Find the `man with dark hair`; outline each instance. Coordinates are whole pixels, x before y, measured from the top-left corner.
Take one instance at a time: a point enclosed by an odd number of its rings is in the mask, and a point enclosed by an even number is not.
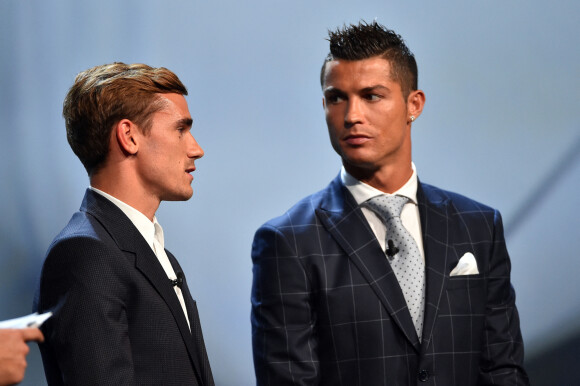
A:
[[[191,184],[195,161],[205,154],[190,132],[193,123],[185,97],[187,90],[175,74],[164,68],[155,68],[141,64],[114,63],[95,67],[80,73],[67,94],[63,109],[69,144],[86,169],[91,180],[80,209],[50,245],[43,266],[35,306],[38,312],[53,311],[53,316],[42,327],[46,340],[40,346],[48,385],[214,385],[203,338],[196,303],[191,296],[181,268],[174,256],[164,248],[163,230],[154,215],[162,200],[188,200],[193,194]]]
[[[465,197],[419,182],[411,156],[411,125],[421,114],[426,96],[417,86],[417,67],[414,57],[399,35],[379,24],[362,22],[330,33],[330,52],[323,65],[321,75],[324,108],[332,146],[342,159],[342,171],[327,188],[302,200],[283,215],[264,224],[256,233],[252,249],[253,268],[252,311],[254,364],[259,385],[413,385],[419,382],[434,385],[528,385],[527,376],[523,368],[523,347],[513,289],[510,283],[510,265],[499,212]]]

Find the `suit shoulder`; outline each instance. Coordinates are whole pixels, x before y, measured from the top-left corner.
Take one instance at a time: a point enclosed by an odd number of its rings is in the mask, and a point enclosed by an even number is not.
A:
[[[58,244],[70,242],[76,240],[92,240],[96,241],[109,238],[108,233],[104,228],[100,222],[95,219],[92,215],[80,211],[73,214],[73,215],[65,227],[57,235],[52,242],[49,248],[50,249]]]
[[[284,228],[289,226],[304,225],[315,223],[315,210],[320,207],[321,202],[324,196],[327,192],[327,188],[302,198],[281,215],[273,218],[263,224],[261,228]]]
[[[461,194],[439,188],[429,184],[421,183],[421,187],[426,197],[431,200],[438,199],[444,201],[448,201],[460,212],[488,212],[495,213],[497,210],[487,205]]]
[[[52,264],[70,264],[68,265],[89,264],[93,265],[112,260],[117,260],[121,251],[115,241],[101,223],[91,215],[84,212],[76,212],[67,224],[54,239],[47,250],[43,267]]]
[[[65,227],[52,242],[47,251],[42,265],[39,286],[40,294],[57,293],[81,283],[86,288],[98,289],[113,281],[111,278],[126,278],[128,274],[127,266],[133,262],[117,245],[100,223],[90,215],[83,212],[76,212]],[[115,279],[114,282],[126,280]]]

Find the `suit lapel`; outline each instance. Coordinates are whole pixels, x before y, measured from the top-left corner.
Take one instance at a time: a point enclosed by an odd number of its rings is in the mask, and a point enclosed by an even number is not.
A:
[[[87,189],[82,205],[81,210],[91,213],[104,227],[115,241],[121,250],[135,254],[135,267],[146,277],[168,306],[177,324],[188,351],[197,376],[200,380],[200,373],[199,362],[197,361],[198,355],[195,350],[188,325],[180,303],[170,282],[158,259],[145,240],[126,215],[115,205],[107,199],[99,194]]]
[[[188,351],[196,373],[201,384],[205,384],[201,381],[200,372],[200,364],[198,355],[194,345],[193,339],[182,308],[177,296],[166,274],[157,258],[147,243],[143,239],[143,242],[138,244],[136,251],[136,267],[150,282],[167,304],[177,324]]]
[[[417,197],[421,222],[426,268],[426,295],[422,345],[423,350],[427,349],[432,340],[432,334],[447,278],[446,270],[451,238],[449,222],[449,208],[448,199],[440,195],[428,185],[419,183]]]
[[[412,345],[419,351],[420,346],[416,332],[402,292],[397,279],[366,220],[362,212],[352,196],[337,177],[330,185],[321,203],[321,207],[316,212],[318,217],[327,230],[344,250],[352,262],[360,271],[387,310],[394,322],[402,331]]]
[[[213,378],[211,374],[210,366],[203,338],[200,319],[196,303],[192,297],[187,284],[187,279],[184,277],[182,288],[182,292],[190,323],[191,331],[187,330],[188,336],[186,342],[189,353],[196,367],[195,368],[200,385],[213,385]],[[172,265],[175,272],[183,272],[177,260],[170,252],[166,250],[167,255]]]

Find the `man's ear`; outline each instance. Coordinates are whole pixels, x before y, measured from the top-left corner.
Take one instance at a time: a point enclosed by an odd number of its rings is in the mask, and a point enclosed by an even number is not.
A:
[[[127,119],[122,119],[114,127],[116,138],[120,148],[125,152],[132,155],[136,154],[138,150],[138,140],[139,130],[137,126],[131,121]]]
[[[415,90],[410,93],[407,100],[408,120],[412,122],[414,120],[420,116],[422,112],[425,102],[425,93],[421,90]]]

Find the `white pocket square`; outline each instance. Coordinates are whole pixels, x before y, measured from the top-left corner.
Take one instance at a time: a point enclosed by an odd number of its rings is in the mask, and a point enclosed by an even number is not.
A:
[[[477,267],[477,263],[474,256],[471,252],[467,252],[462,256],[457,265],[450,273],[450,276],[472,275],[480,273],[479,272]]]

